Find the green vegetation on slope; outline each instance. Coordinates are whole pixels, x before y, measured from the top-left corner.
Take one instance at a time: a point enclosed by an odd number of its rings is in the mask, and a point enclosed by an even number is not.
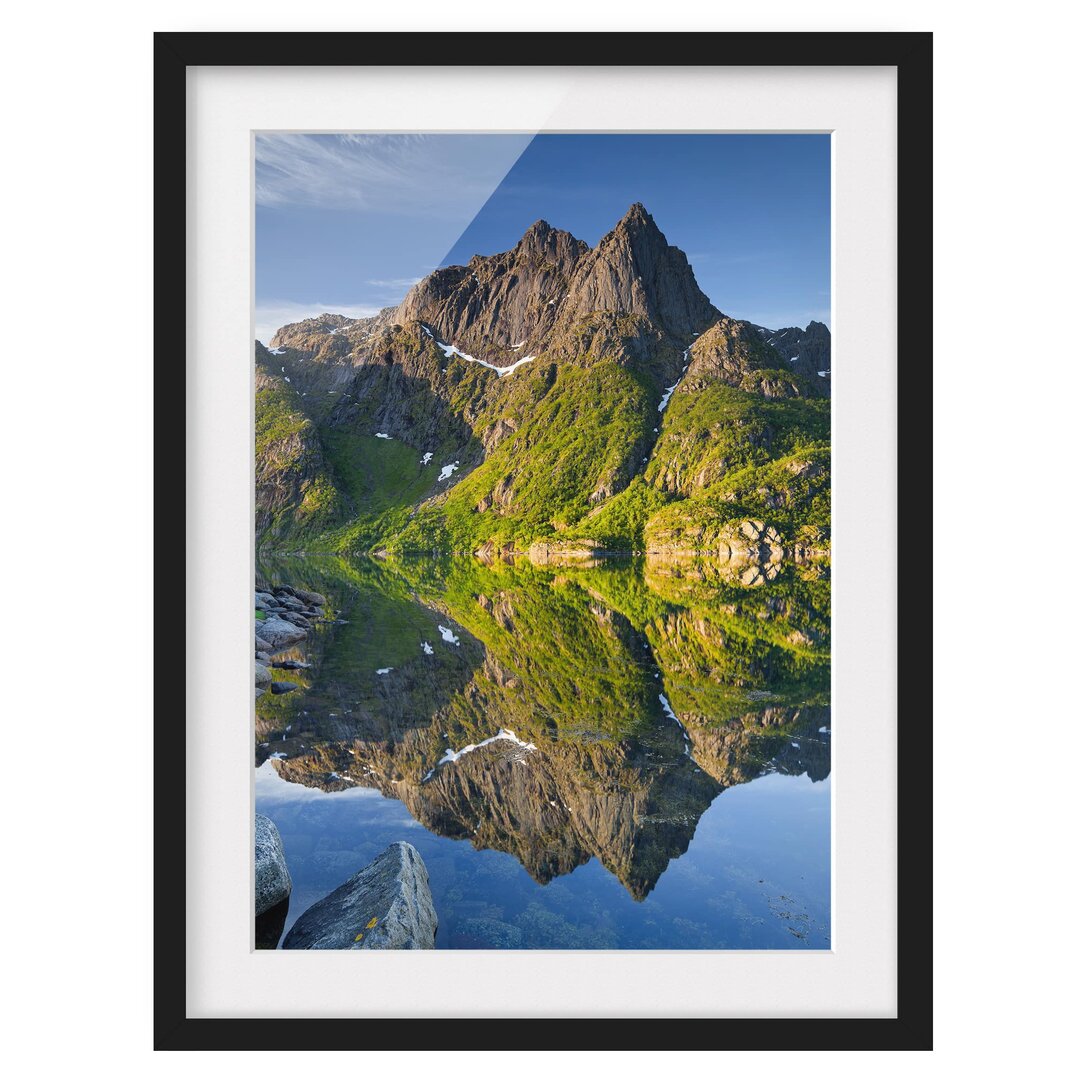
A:
[[[522,409],[512,397],[504,403],[515,430],[496,445],[485,461],[452,487],[448,494],[422,506],[393,546],[401,550],[470,550],[487,540],[499,546],[524,545],[541,538],[570,534],[599,502],[625,486],[641,462],[650,437],[646,419],[653,393],[638,375],[612,361],[599,361],[587,367],[564,365],[531,377],[549,382],[540,395],[528,394],[529,409]]]
[[[276,447],[312,427],[311,422],[294,404],[295,394],[283,387],[267,386],[256,392],[255,427],[255,450],[257,458],[262,458]]]
[[[256,519],[257,532],[276,543],[288,543],[300,538],[318,536],[338,526],[351,515],[349,501],[328,472],[316,426],[300,408],[298,396],[278,380],[269,379],[256,393],[256,423],[255,427],[256,481],[260,496]]]
[[[423,376],[405,376],[391,364],[362,369],[354,402],[342,402],[313,425],[291,391],[260,390],[257,401],[259,462],[278,460],[279,470],[305,464],[295,497],[277,500],[261,543],[301,542],[308,551],[472,551],[487,543],[499,549],[525,550],[535,541],[557,544],[588,540],[612,552],[640,550],[659,535],[665,548],[685,542],[691,547],[747,518],[772,523],[789,543],[810,527],[813,547],[826,547],[830,510],[830,418],[827,398],[768,396],[784,380],[793,387],[799,379],[779,370],[750,371],[751,390],[715,379],[679,388],[662,413],[655,379],[636,364],[585,354],[576,363],[537,360],[504,379],[478,365],[443,357],[431,338],[399,328],[389,342],[413,355]],[[447,462],[457,462],[456,476],[438,479]],[[375,438],[376,423],[394,432],[394,439]]]
[[[645,477],[652,485],[685,497],[700,495],[730,473],[791,455],[829,448],[829,401],[821,399],[770,399],[717,382],[689,392],[674,394],[665,415],[662,429]]]
[[[320,724],[378,733],[433,724],[414,749],[420,756],[408,766],[413,773],[430,768],[446,747],[479,742],[503,727],[530,741],[620,739],[663,722],[659,694],[665,692],[678,716],[693,716],[696,723],[720,723],[767,706],[801,704],[827,698],[829,679],[829,601],[827,580],[802,578],[793,567],[763,588],[745,588],[725,577],[723,565],[705,560],[657,564],[642,559],[612,558],[596,566],[553,571],[524,561],[486,566],[473,558],[407,558],[384,562],[367,558],[262,562],[267,576],[298,581],[327,595],[346,622],[321,631],[305,650],[322,654],[314,690],[304,697],[260,698],[258,715],[280,729],[298,721],[296,702],[320,717]],[[459,646],[442,640],[439,622],[460,638]],[[307,686],[308,673],[296,672],[288,677]],[[378,668],[394,668],[389,677],[375,674]],[[422,649],[424,640],[433,644],[433,655]],[[331,643],[324,651],[320,643],[327,632]]]

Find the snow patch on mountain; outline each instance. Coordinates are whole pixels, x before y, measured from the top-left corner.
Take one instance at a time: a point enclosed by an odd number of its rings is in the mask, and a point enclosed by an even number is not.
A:
[[[686,754],[690,756],[690,738],[684,726],[672,709],[668,700],[665,695],[661,694],[659,700],[664,711],[668,717],[676,722],[681,730],[684,738],[684,749]]]
[[[529,753],[538,750],[534,744],[528,743],[517,737],[514,732],[506,729],[501,729],[497,734],[476,744],[470,744],[459,750],[448,748],[435,767],[424,776],[424,781],[428,780],[440,766],[454,762],[472,752],[501,740],[510,741]]]

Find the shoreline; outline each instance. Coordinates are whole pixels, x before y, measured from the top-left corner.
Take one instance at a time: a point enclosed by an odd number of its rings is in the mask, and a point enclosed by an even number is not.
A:
[[[371,551],[361,550],[345,552],[299,550],[295,551],[256,549],[256,558],[367,558],[388,561],[398,558],[437,557],[470,557],[482,562],[484,557],[476,550],[432,549],[412,549],[391,553],[384,550]],[[575,549],[580,559],[619,557],[663,557],[682,556],[730,559],[730,551],[722,551],[715,548],[616,549],[599,548],[586,551]],[[805,561],[831,559],[831,551],[823,549],[800,549],[800,555],[791,556],[789,561]],[[491,552],[492,557],[531,558],[528,550],[507,549]]]

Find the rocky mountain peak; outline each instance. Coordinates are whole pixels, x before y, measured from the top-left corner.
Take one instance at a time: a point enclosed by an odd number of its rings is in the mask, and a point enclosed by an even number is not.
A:
[[[528,243],[537,242],[542,243],[547,236],[554,231],[551,225],[545,219],[538,219],[523,235],[522,239],[519,243],[519,247]]]
[[[615,229],[622,229],[626,231],[644,231],[657,233],[663,238],[652,216],[641,202],[636,202],[631,205],[618,224]]]
[[[542,219],[536,222],[527,230],[518,243],[505,257],[512,262],[531,259],[538,257],[550,262],[555,262],[563,273],[568,273],[574,264],[588,249],[588,245],[574,237],[571,233],[553,227]],[[497,255],[491,259],[499,259]]]
[[[500,349],[528,356],[546,350],[556,355],[580,350],[583,328],[593,327],[604,336],[603,349],[623,349],[618,342],[633,339],[640,360],[654,348],[641,343],[669,338],[677,351],[664,361],[663,377],[668,377],[675,357],[722,315],[700,290],[684,253],[669,243],[644,205],[637,201],[592,250],[586,243],[540,219],[532,224],[513,248],[498,255],[472,257],[466,267],[442,267],[416,285],[400,306],[394,320],[404,325],[419,321],[441,340],[485,357]],[[637,322],[619,322],[627,315]]]
[[[593,311],[609,311],[643,316],[660,329],[686,344],[722,315],[700,290],[684,253],[669,243],[643,204],[633,204],[619,222],[578,265],[568,293],[568,309],[578,315]]]

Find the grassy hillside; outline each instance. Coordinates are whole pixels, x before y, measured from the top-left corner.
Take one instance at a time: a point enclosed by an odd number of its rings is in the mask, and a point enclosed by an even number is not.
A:
[[[257,394],[257,458],[260,468],[260,545],[268,549],[342,551],[473,551],[485,544],[523,551],[536,541],[557,544],[588,540],[608,550],[641,551],[659,536],[667,547],[684,542],[690,547],[744,519],[768,521],[788,543],[809,536],[817,549],[827,545],[830,504],[829,401],[796,395],[800,377],[769,369],[751,370],[734,385],[711,376],[677,389],[659,410],[664,387],[649,364],[584,353],[575,363],[537,359],[504,379],[479,365],[444,357],[431,337],[396,326],[385,337],[392,362],[361,368],[347,394],[320,389],[302,397],[280,381]]]
[[[278,380],[267,380],[256,392],[255,454],[256,458],[256,483],[261,496],[257,507],[256,526],[267,546],[292,543],[326,533],[352,516],[352,506],[328,467],[317,427],[300,408],[295,393]]]

